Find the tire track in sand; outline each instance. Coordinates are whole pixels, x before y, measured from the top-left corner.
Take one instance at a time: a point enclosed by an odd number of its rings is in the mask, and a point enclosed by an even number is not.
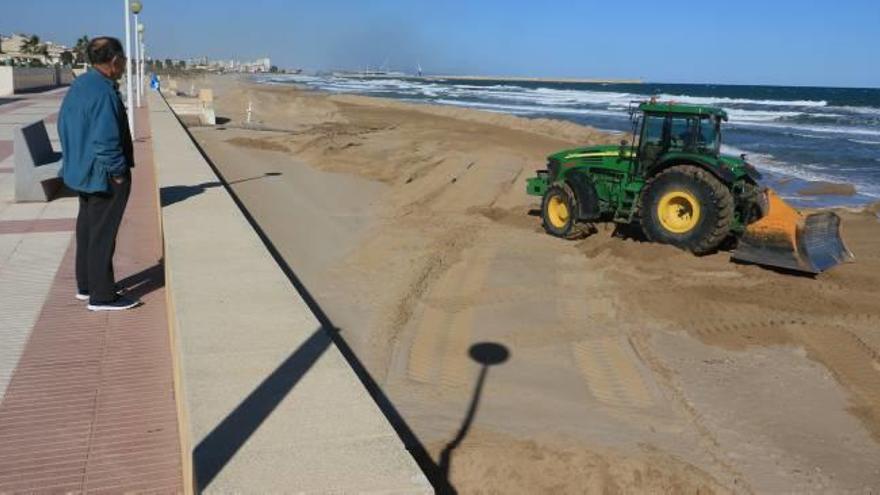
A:
[[[573,359],[580,374],[593,396],[606,405],[617,408],[645,409],[656,405],[650,387],[638,366],[638,358],[633,351],[625,335],[608,335],[579,340],[570,346]],[[594,332],[600,328],[606,333],[616,318],[616,308],[614,302],[597,289],[594,277],[602,278],[600,273],[586,271],[582,256],[563,256],[558,259],[556,277],[560,295],[557,299],[557,313],[563,325],[575,325],[587,332]],[[592,273],[590,278],[584,273]]]
[[[822,364],[851,395],[850,412],[859,418],[874,438],[880,441],[880,336],[877,331],[880,326],[880,311],[873,311],[860,300],[865,294],[833,281],[818,281],[798,291],[798,301],[774,299],[770,296],[773,291],[786,289],[794,290],[786,280],[770,282],[763,292],[749,297],[729,297],[739,302],[708,299],[696,291],[684,298],[694,309],[688,319],[679,318],[679,326],[707,344],[740,351],[753,347],[780,345],[790,345],[803,347],[811,359]],[[666,300],[669,304],[657,312],[673,322],[677,313],[685,314],[686,309],[655,290],[651,298]],[[762,308],[758,298],[766,298]]]
[[[670,396],[671,401],[679,406],[690,420],[698,435],[700,447],[720,473],[724,473],[728,485],[737,486],[737,493],[745,493],[754,494],[755,492],[744,476],[727,456],[718,439],[713,432],[707,425],[702,415],[688,397],[676,374],[662,360],[653,350],[650,343],[650,332],[640,331],[633,335],[630,340],[633,349],[640,357]]]
[[[805,346],[810,357],[826,366],[838,382],[844,385],[854,397],[849,409],[863,424],[876,441],[880,442],[880,354],[863,340],[847,328],[833,325],[826,326],[805,326],[797,332],[797,337]]]
[[[464,260],[451,267],[430,290],[431,298],[425,302],[424,310],[419,317],[407,364],[407,374],[410,379],[421,383],[436,384],[442,387],[462,389],[473,380],[473,364],[468,357],[468,349],[472,341],[474,312],[481,295],[485,291],[491,262],[495,254],[495,248],[482,248],[468,253]],[[476,303],[463,307],[459,304],[448,305],[443,303],[448,300],[447,294],[457,294],[456,300],[469,299]]]
[[[624,336],[585,340],[575,343],[572,349],[575,361],[582,376],[595,397],[609,406],[642,409],[652,408],[655,404],[655,400],[640,371],[634,363],[636,358]]]

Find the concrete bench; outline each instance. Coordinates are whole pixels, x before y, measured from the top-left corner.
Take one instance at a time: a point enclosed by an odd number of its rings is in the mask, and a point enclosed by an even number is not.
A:
[[[55,152],[50,141],[43,120],[35,122],[14,129],[15,202],[45,202],[51,200],[61,187],[62,183],[58,176],[61,168],[61,153]]]

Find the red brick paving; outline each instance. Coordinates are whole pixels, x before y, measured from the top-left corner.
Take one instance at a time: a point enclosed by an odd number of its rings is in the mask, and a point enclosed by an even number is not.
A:
[[[0,221],[0,234],[7,234],[14,233],[18,234],[27,233],[57,232],[70,231],[75,230],[75,219],[67,218],[61,219],[44,219]]]
[[[117,277],[135,286],[131,291],[146,303],[135,310],[116,313],[95,313],[87,311],[84,303],[74,300],[74,243],[69,247],[0,406],[0,492],[110,492],[154,491],[166,493],[183,492],[179,436],[161,259],[162,247],[159,231],[151,144],[148,138],[135,144],[138,167],[134,168],[133,191],[118,240],[116,262]],[[138,129],[149,129],[146,110],[138,113]]]
[[[12,155],[13,151],[13,140],[0,140],[0,161],[5,159]]]

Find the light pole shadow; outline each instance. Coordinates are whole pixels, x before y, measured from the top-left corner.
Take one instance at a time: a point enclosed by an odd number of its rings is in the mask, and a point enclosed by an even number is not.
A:
[[[335,329],[319,328],[293,352],[269,375],[194,448],[193,461],[197,493],[205,490],[248,440],[253,435],[332,344],[331,334],[335,333]]]
[[[190,186],[177,185],[173,186],[165,186],[160,189],[160,201],[161,207],[166,207],[203,193],[208,189],[215,188],[223,186],[223,183],[219,181],[212,181]],[[274,177],[281,176],[282,172],[267,172],[262,175],[231,181],[227,184],[237,184],[269,177]]]
[[[488,342],[474,344],[469,350],[469,357],[482,365],[467,414],[457,434],[446,446],[441,453],[439,467],[443,477],[447,482],[447,486],[453,486],[449,482],[449,473],[451,465],[452,454],[468,434],[476,414],[489,368],[503,363],[509,359],[510,354],[507,348],[500,344]]]

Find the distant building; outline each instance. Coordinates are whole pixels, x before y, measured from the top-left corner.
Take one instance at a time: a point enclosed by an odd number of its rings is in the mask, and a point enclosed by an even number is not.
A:
[[[21,54],[21,49],[24,42],[30,37],[20,34],[14,34],[10,36],[0,36],[0,47],[5,55],[16,55]]]
[[[0,53],[0,61],[6,62],[11,61],[21,61],[27,58],[34,58],[30,55],[25,56],[22,52],[22,46],[29,37],[19,34],[14,34],[10,36],[0,36],[0,49],[2,49],[2,53]]]
[[[198,57],[190,58],[187,62],[187,67],[191,68],[204,69],[209,68],[209,61],[207,55],[202,57]]]
[[[47,48],[48,56],[49,60],[53,63],[61,63],[61,54],[66,51],[71,52],[71,49],[64,45],[58,44],[50,41],[44,43]]]
[[[15,33],[9,36],[0,36],[0,62],[10,63],[9,62],[24,64],[30,61],[35,60],[45,65],[60,64],[62,59],[62,53],[72,50],[67,46],[49,41],[45,41],[41,40],[40,44],[41,48],[45,48],[45,53],[26,53],[24,49],[31,35]]]
[[[272,66],[271,59],[267,57],[245,62],[233,59],[227,60],[208,60],[206,56],[201,58],[191,59],[197,65],[190,65],[193,67],[206,69],[215,72],[231,72],[256,73],[269,72]]]
[[[262,58],[258,59],[251,64],[252,72],[269,72],[271,68],[271,62],[270,58],[266,57],[267,58]]]
[[[270,72],[272,68],[271,59],[268,57],[261,58],[251,61],[242,61],[234,59],[229,59],[211,60],[204,55],[199,57],[192,57],[184,61],[167,59],[171,61],[174,67],[179,67],[181,62],[185,63],[187,69],[194,69],[203,70],[211,72],[228,72],[251,73],[266,73]],[[166,60],[160,60],[164,64]]]

